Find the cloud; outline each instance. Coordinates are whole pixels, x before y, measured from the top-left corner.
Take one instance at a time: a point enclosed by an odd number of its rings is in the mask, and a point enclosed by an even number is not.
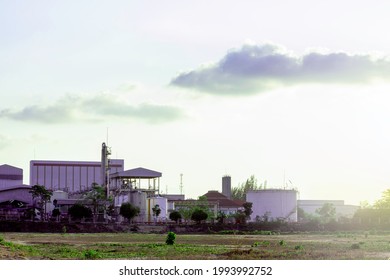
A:
[[[4,109],[0,111],[0,118],[6,118],[20,121],[37,122],[51,124],[78,122],[102,122],[108,119],[131,120],[140,120],[149,123],[161,123],[174,121],[183,118],[184,114],[180,108],[167,105],[157,105],[149,103],[143,103],[136,105],[130,104],[127,100],[122,100],[113,95],[105,94],[98,94],[100,95],[87,97],[72,95],[67,95],[51,105],[46,106],[34,105],[28,106],[20,110],[16,111],[9,109]]]
[[[387,57],[378,58],[365,54],[349,54],[344,52],[324,53],[313,51],[301,56],[294,55],[282,48],[273,44],[253,45],[248,44],[237,50],[230,51],[218,62],[202,66],[197,69],[181,73],[171,80],[171,85],[219,94],[253,94],[283,86],[308,83],[340,83],[345,84],[368,83],[374,80],[390,80],[390,61]]]

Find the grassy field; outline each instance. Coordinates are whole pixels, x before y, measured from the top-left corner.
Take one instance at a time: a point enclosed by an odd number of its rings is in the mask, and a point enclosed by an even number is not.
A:
[[[390,259],[390,232],[351,232],[317,233],[275,234],[268,232],[259,232],[258,234],[244,235],[230,234],[176,235],[175,245],[165,245],[166,234],[113,233],[81,234],[13,233],[0,233],[0,259],[103,259],[133,259],[148,260],[152,259],[199,260],[213,259],[224,260],[247,260],[262,259],[271,260],[275,259],[284,260],[385,260]]]

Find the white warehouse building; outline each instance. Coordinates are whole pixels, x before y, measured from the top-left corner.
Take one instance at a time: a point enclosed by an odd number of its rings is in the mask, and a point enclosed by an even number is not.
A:
[[[246,201],[252,203],[252,209],[253,213],[251,214],[250,219],[252,222],[260,220],[274,221],[280,219],[290,222],[297,222],[297,190],[275,189],[262,189],[264,190],[248,191],[246,195]]]
[[[30,185],[42,185],[49,189],[54,191],[59,190],[65,191],[71,193],[82,192],[90,188],[93,183],[96,183],[100,185],[104,185],[102,174],[102,161],[56,161],[32,160],[30,163]],[[124,160],[120,159],[111,159],[109,162],[109,172],[112,173],[120,172],[124,170]]]

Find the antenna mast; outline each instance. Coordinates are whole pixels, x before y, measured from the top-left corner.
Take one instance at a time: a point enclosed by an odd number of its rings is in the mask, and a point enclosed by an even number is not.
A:
[[[180,187],[179,185],[180,189],[180,193],[182,196],[183,192],[183,175],[181,172],[180,177]]]

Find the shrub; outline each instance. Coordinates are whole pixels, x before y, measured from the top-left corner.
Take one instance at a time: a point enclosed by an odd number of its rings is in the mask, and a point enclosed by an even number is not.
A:
[[[280,246],[282,246],[286,245],[286,242],[284,240],[280,240],[279,243]]]
[[[91,209],[81,204],[75,204],[69,208],[68,213],[72,218],[77,220],[79,219],[92,217],[92,213]]]
[[[304,247],[301,245],[296,245],[295,248],[295,250],[303,250]]]
[[[88,250],[87,250],[83,252],[85,260],[86,259],[96,259],[101,257],[99,253],[100,252],[98,252],[94,250],[90,249]]]
[[[173,232],[168,232],[166,240],[166,244],[169,245],[174,245],[176,237],[176,234]]]
[[[54,208],[56,209],[53,209],[52,214],[53,217],[57,217],[61,214],[59,209],[58,208]]]
[[[132,219],[139,214],[140,210],[138,207],[134,206],[130,203],[123,203],[120,208],[120,215],[121,215],[126,218],[131,222]]]
[[[202,221],[206,220],[208,218],[208,214],[204,211],[201,209],[197,209],[192,213],[191,218],[192,220],[198,222],[196,223],[200,223]]]
[[[181,212],[175,211],[174,211],[170,213],[169,218],[170,219],[176,222],[177,223],[182,217],[183,216],[179,213]]]

